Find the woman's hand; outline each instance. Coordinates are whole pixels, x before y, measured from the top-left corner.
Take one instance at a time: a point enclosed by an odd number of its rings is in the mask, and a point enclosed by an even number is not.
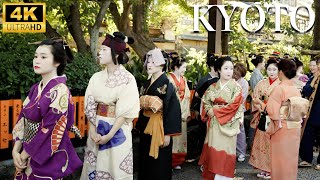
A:
[[[170,141],[171,137],[167,135],[165,135],[164,138],[164,144],[161,146],[162,148],[167,147],[170,143]]]
[[[207,115],[212,118],[213,116],[214,118],[214,114],[213,109],[209,109],[211,110],[207,111]]]
[[[110,141],[113,137],[113,135],[112,135],[109,133],[105,135],[100,137],[100,140],[97,141],[96,144],[100,144],[101,145],[105,144]]]
[[[260,99],[256,98],[254,98],[253,101],[254,104],[259,104],[259,106],[262,102]]]
[[[92,140],[96,143],[100,141],[101,139],[101,135],[95,132],[91,132],[90,135]]]

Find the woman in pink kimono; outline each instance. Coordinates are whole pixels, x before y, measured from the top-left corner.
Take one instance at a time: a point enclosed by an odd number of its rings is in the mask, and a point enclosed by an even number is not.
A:
[[[170,81],[174,86],[176,90],[177,96],[179,99],[181,110],[182,117],[181,126],[181,135],[173,137],[172,158],[172,167],[175,169],[181,169],[181,165],[185,160],[185,158],[187,154],[187,120],[190,116],[190,93],[187,82],[186,78],[183,76],[186,70],[186,68],[187,64],[185,59],[178,57],[172,57],[171,68],[172,72],[169,73],[168,78]]]
[[[202,99],[203,103],[202,108],[202,120],[207,120],[207,132],[201,156],[199,161],[199,165],[203,165],[203,178],[206,180],[231,180],[234,178],[234,174],[236,162],[236,154],[237,134],[240,133],[240,121],[243,120],[243,112],[241,86],[232,78],[233,74],[233,64],[230,57],[220,57],[216,62],[214,66],[215,70],[219,73],[220,78],[217,83],[212,84],[206,91]]]
[[[88,85],[85,96],[85,113],[88,120],[89,130],[89,134],[85,151],[84,162],[81,178],[83,180],[110,179],[133,180],[133,163],[132,140],[131,132],[133,119],[137,117],[140,109],[139,102],[139,94],[134,76],[124,68],[121,64],[128,62],[128,57],[126,54],[126,42],[133,43],[133,39],[125,36],[121,32],[116,32],[112,36],[108,34],[103,42],[99,52],[99,56],[100,64],[106,65],[105,69],[94,74],[91,78]]]
[[[267,112],[271,120],[270,124],[266,132],[271,136],[271,179],[276,180],[293,180],[297,179],[298,161],[299,145],[300,139],[301,121],[303,116],[298,117],[294,117],[294,119],[290,119],[288,114],[289,110],[285,103],[289,98],[296,97],[302,97],[299,91],[292,80],[290,80],[296,76],[296,67],[294,61],[285,60],[281,60],[278,65],[279,73],[279,78],[281,82],[279,86],[275,87],[269,97],[267,105]],[[292,110],[291,108],[292,113],[296,113],[297,110]],[[291,107],[293,106],[291,103]]]
[[[277,61],[272,58],[268,60],[266,66],[268,78],[263,80],[258,83],[254,90],[253,95],[253,103],[252,110],[253,118],[251,122],[251,127],[256,129],[250,157],[249,162],[252,166],[262,171],[256,175],[261,178],[270,179],[271,175],[270,176],[271,168],[271,155],[270,142],[270,138],[265,132],[258,129],[257,126],[259,122],[260,118],[261,112],[265,109],[268,98],[273,89],[279,85],[280,81],[278,78],[278,68]]]
[[[33,63],[34,73],[42,75],[42,80],[32,86],[28,95],[23,103],[23,107],[19,116],[18,121],[13,130],[13,134],[14,146],[12,152],[15,168],[16,166],[15,180],[27,179],[32,180],[44,179],[43,180],[61,179],[70,175],[80,168],[82,164],[73,147],[70,139],[68,135],[68,130],[75,130],[74,124],[74,105],[71,94],[66,84],[66,78],[63,74],[66,66],[73,58],[70,50],[61,39],[49,39],[40,43],[35,53]]]

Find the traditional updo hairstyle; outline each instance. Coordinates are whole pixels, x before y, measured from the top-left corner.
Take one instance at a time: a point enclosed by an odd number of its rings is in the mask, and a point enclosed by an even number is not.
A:
[[[258,64],[263,62],[263,57],[260,53],[259,55],[254,54],[250,54],[249,57],[250,58],[252,58],[251,62],[256,68],[258,65]]]
[[[271,56],[265,65],[265,69],[267,69],[269,65],[274,64],[277,68],[278,66],[278,61],[274,58],[272,57]]]
[[[175,56],[177,57],[172,57],[171,60],[170,67],[171,71],[174,71],[175,69],[175,67],[180,68],[184,62],[185,63],[186,63],[186,59],[182,58],[183,57]]]
[[[111,48],[111,51],[112,59],[115,65],[118,64],[125,64],[129,61],[129,57],[127,56],[126,52],[130,51],[128,50],[130,49],[126,48],[126,43],[131,44],[135,43],[134,42],[134,40],[132,37],[128,37],[126,36],[121,32],[114,32],[113,35],[107,34],[105,39],[102,44]],[[118,56],[118,57],[115,56],[119,55]]]
[[[296,57],[295,56],[292,60],[296,65],[296,67],[297,69],[302,66],[303,68],[303,63]]]
[[[295,77],[296,75],[296,69],[297,71],[296,65],[293,61],[284,59],[285,60],[281,60],[278,64],[278,68],[280,72],[281,70],[285,76],[289,79],[291,79]]]
[[[70,48],[63,39],[57,38],[53,38],[51,39],[47,39],[43,41],[39,44],[39,46],[46,45],[51,46],[51,53],[53,54],[54,62],[54,63],[58,63],[60,64],[57,68],[57,75],[60,76],[64,74],[64,71],[66,67],[67,63],[71,63],[73,60],[73,56]]]
[[[169,61],[170,58],[168,53],[163,50],[161,50],[163,56],[165,61],[165,64],[161,65],[163,67],[162,71],[167,72],[168,72],[168,69],[170,65],[169,62],[170,64],[170,59]]]
[[[215,62],[218,58],[218,56],[216,56],[213,54],[209,54],[207,55],[207,59],[206,63],[208,66],[209,67],[214,67]]]
[[[225,62],[229,61],[232,62],[232,60],[230,56],[225,56],[221,57],[217,58],[217,59],[214,64],[214,69],[217,73],[218,72],[219,78],[220,76],[220,72],[218,71],[221,71],[221,69]]]

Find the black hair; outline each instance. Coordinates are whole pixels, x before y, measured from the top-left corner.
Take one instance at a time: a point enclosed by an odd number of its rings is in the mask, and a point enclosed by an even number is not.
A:
[[[126,48],[124,52],[118,54],[113,48],[111,44],[111,51],[112,59],[115,65],[118,64],[126,64],[129,60],[129,58],[127,54],[125,53],[128,52],[129,52],[129,48]],[[127,37],[121,32],[114,32],[113,35],[114,36],[113,39],[119,38],[123,41],[125,41],[126,37],[128,41],[128,42],[125,43],[132,44],[134,43],[134,39],[131,37]],[[116,55],[118,55],[117,59],[116,56]]]
[[[320,55],[318,55],[316,56],[310,60],[310,62],[313,61],[315,61],[317,65],[318,64],[320,63]]]
[[[303,68],[303,63],[296,57],[295,56],[292,60],[296,65],[296,67],[297,69],[302,66]]]
[[[281,60],[278,64],[278,68],[280,72],[281,70],[285,76],[289,79],[291,79],[295,77],[296,76],[296,72],[297,68],[295,63],[293,61],[284,59],[285,60]]]
[[[208,54],[207,56],[207,60],[206,64],[210,67],[214,67],[215,62],[218,58],[218,56],[216,56],[213,54]]]
[[[251,62],[253,63],[256,68],[258,65],[258,64],[263,62],[263,57],[260,53],[259,55],[253,54],[249,54],[249,58],[252,58]]]
[[[228,61],[232,62],[232,60],[230,56],[223,56],[225,57],[220,57],[215,61],[214,65],[214,69],[216,72],[220,72],[218,71],[221,70],[222,67],[225,62]]]
[[[170,63],[170,68],[173,72],[175,69],[175,67],[179,68],[183,65],[182,64],[186,62],[186,59],[178,56],[179,57],[172,57],[171,59],[172,61]]]
[[[265,65],[265,69],[267,69],[269,65],[274,64],[277,68],[278,66],[278,61],[274,58],[269,58],[269,59]]]
[[[47,39],[43,41],[39,44],[39,46],[46,45],[51,46],[51,52],[53,55],[54,62],[60,64],[57,68],[57,75],[59,76],[63,75],[64,71],[66,67],[67,63],[71,63],[73,60],[73,56],[70,47],[66,44],[64,40],[59,38],[53,38],[51,39]]]
[[[163,67],[162,71],[167,72],[168,71],[167,67],[169,67],[170,63],[169,65],[170,61],[169,58],[170,58],[168,54],[167,52],[166,54],[166,52],[162,50],[163,51],[161,51],[165,61],[165,64],[161,66],[163,66]]]

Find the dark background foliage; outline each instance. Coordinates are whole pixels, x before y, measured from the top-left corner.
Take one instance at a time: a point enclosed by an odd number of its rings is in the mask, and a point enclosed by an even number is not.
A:
[[[35,74],[32,67],[32,61],[37,45],[28,44],[30,43],[44,40],[45,36],[41,34],[6,34],[0,32],[0,64],[1,62],[0,71],[0,99],[25,98],[31,86],[42,78],[39,75]],[[75,58],[72,64],[68,64],[66,69],[67,83],[73,95],[83,95],[84,93],[90,78],[94,73],[100,70],[100,67],[97,63],[93,62],[90,55],[81,55],[77,53],[74,53]]]

